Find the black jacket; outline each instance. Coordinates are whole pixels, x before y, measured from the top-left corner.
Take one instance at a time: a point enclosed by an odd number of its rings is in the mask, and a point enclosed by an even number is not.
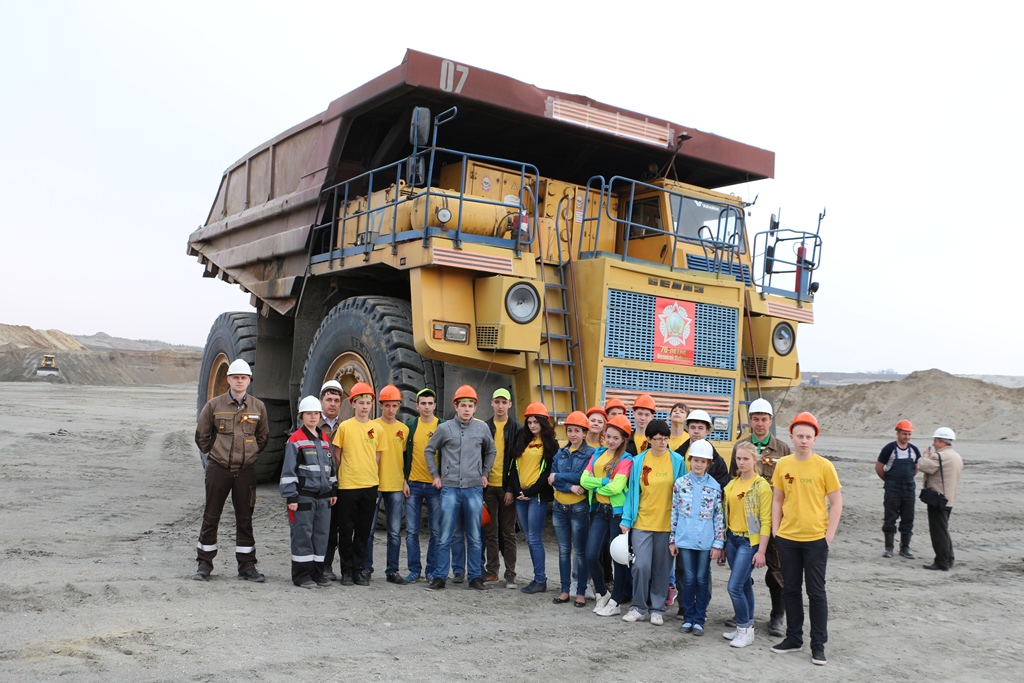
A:
[[[541,502],[550,502],[554,500],[554,488],[547,482],[552,469],[553,457],[556,452],[545,447],[542,459],[540,478],[531,486],[522,489],[519,478],[519,470],[517,465],[518,457],[511,457],[508,472],[506,492],[511,492],[515,498],[521,493],[530,498],[538,496]]]
[[[503,430],[504,447],[502,457],[503,455],[502,489],[508,490],[509,478],[510,470],[514,461],[512,454],[512,449],[522,427],[511,414],[508,414]],[[492,437],[496,435],[496,426],[493,417],[484,422],[490,430]]]

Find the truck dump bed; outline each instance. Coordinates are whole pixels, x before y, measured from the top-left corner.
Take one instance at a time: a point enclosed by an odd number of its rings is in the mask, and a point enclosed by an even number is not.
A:
[[[308,263],[307,243],[322,189],[410,155],[408,132],[412,108],[425,105],[435,114],[458,106],[458,124],[444,129],[445,147],[531,162],[544,175],[583,184],[594,174],[643,176],[653,166],[660,169],[670,159],[680,136],[689,136],[676,153],[675,168],[679,180],[710,189],[774,176],[774,153],[688,127],[597,102],[586,97],[542,89],[505,76],[408,49],[402,64],[330,103],[328,108],[251,151],[226,170],[205,224],[190,235],[188,249],[205,267],[204,275],[239,284],[263,313],[292,314]]]

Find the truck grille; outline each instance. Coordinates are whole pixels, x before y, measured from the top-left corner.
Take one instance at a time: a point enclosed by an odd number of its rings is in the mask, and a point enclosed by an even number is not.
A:
[[[756,359],[751,357],[743,357],[743,364],[744,374],[748,377],[760,376],[764,377],[768,375],[768,360],[764,357],[756,357]]]
[[[499,337],[499,330],[497,326],[491,325],[478,325],[476,331],[477,347],[485,349],[494,349],[498,347]]]
[[[724,441],[729,440],[732,424],[734,380],[728,379],[664,372],[656,372],[622,368],[604,367],[602,403],[613,397],[621,399],[628,407],[639,393],[651,393],[657,404],[656,418],[668,421],[671,405],[676,402],[685,402],[691,410],[699,408],[706,410],[713,417],[725,417],[729,422],[728,429],[712,432],[708,439]]]
[[[608,295],[605,357],[641,361],[653,361],[656,296],[610,289]],[[738,309],[700,303],[695,306],[696,319],[694,329],[694,366],[734,371],[737,366]]]

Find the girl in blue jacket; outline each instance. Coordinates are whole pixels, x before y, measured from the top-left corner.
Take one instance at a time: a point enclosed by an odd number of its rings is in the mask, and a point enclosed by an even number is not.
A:
[[[692,443],[689,450],[691,471],[677,479],[674,486],[671,516],[671,539],[669,549],[672,556],[680,555],[684,575],[682,596],[684,621],[679,630],[699,636],[703,635],[709,597],[710,571],[710,559],[720,559],[724,554],[724,520],[721,486],[706,471],[714,456],[714,450],[710,443],[702,439]]]
[[[559,565],[561,592],[552,600],[556,604],[568,603],[572,571],[573,546],[575,546],[577,585],[575,607],[586,607],[585,594],[588,582],[588,570],[585,557],[585,551],[590,523],[590,508],[587,492],[581,485],[581,477],[595,450],[583,441],[590,424],[585,414],[580,411],[575,411],[566,417],[565,427],[569,443],[555,454],[549,479],[554,491],[552,518],[559,549]]]

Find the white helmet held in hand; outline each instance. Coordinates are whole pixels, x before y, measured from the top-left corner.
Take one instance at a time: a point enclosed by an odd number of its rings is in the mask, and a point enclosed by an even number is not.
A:
[[[226,374],[229,376],[234,375],[245,375],[252,376],[252,372],[248,363],[242,359],[235,359],[229,366]]]
[[[942,439],[952,443],[956,438],[955,432],[951,429],[947,427],[939,427],[933,435],[933,438]]]
[[[748,414],[763,413],[773,416],[773,409],[771,403],[765,399],[759,398],[750,403]]]
[[[632,565],[633,557],[629,550],[629,545],[628,534],[620,534],[610,543],[609,550],[611,557],[616,563],[628,566]]]
[[[301,414],[305,412],[322,412],[322,406],[320,400],[313,396],[307,396],[300,401],[298,408],[298,413]]]

